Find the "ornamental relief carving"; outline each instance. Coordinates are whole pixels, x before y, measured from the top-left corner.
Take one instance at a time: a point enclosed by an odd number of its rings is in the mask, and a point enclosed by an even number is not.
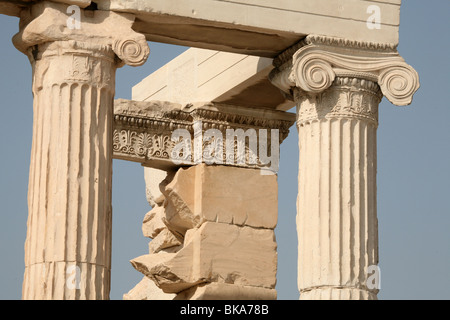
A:
[[[100,58],[83,55],[74,54],[69,56],[72,63],[68,65],[67,73],[64,80],[68,82],[79,82],[90,83],[101,87],[106,86],[110,86],[111,82],[114,78],[113,72],[111,67],[112,61],[105,60]]]
[[[253,168],[266,166],[267,159],[260,159],[257,151],[273,153],[272,146],[278,146],[288,135],[290,126],[295,122],[295,114],[282,113],[282,119],[259,119],[254,116],[249,116],[215,111],[213,105],[205,105],[201,108],[176,110],[177,105],[162,101],[140,102],[116,99],[115,106],[113,141],[113,150],[115,158],[139,162],[144,164],[155,161],[163,162],[168,166],[174,166],[178,164],[172,159],[183,159],[182,163],[186,165],[193,164],[200,161],[226,164]],[[265,141],[266,149],[262,151],[258,149],[260,141]],[[174,131],[180,129],[184,130],[184,134],[173,136]],[[201,153],[201,160],[197,159],[195,155],[199,149]],[[186,145],[182,150],[176,146]],[[273,139],[279,140],[275,145]]]
[[[114,54],[111,49],[110,51],[94,45],[90,46],[81,42],[71,41],[66,42],[58,41],[53,42],[41,45],[36,50],[36,55],[37,59],[34,63],[35,65],[33,78],[35,91],[43,89],[43,85],[48,86],[70,84],[76,84],[87,85],[99,88],[104,88],[111,92],[114,88],[115,69],[114,64]],[[92,54],[85,52],[86,48],[99,51],[92,51]]]
[[[90,75],[92,71],[93,67],[93,61],[90,61],[90,60],[88,56],[78,55],[73,55],[72,58],[72,62],[71,66],[67,69],[68,74],[66,79],[68,80],[89,81],[91,77]]]
[[[165,134],[150,133],[133,131],[124,129],[120,130],[115,129],[113,135],[113,150],[115,153],[131,155],[137,157],[145,159],[151,158],[170,159],[170,151],[175,144],[171,139],[170,135]]]
[[[295,95],[296,101],[299,101],[299,107],[297,113],[297,124],[300,125],[314,121],[335,118],[352,118],[369,121],[376,125],[378,124],[378,105],[383,97],[377,84],[363,79],[351,78],[337,78],[332,86],[328,89],[318,94],[313,94],[305,92],[301,90],[295,90]]]
[[[130,128],[124,129],[119,129],[115,128],[113,134],[113,151],[116,158],[125,158],[144,163],[149,160],[164,160],[171,161],[172,152],[176,144],[172,139],[172,131],[168,130],[164,133],[160,132],[144,132],[134,131]],[[202,158],[205,161],[221,160],[223,163],[234,164],[246,167],[259,167],[265,165],[259,160],[257,146],[249,145],[245,140],[235,139],[232,146],[233,152],[229,154],[229,151],[226,140],[225,132],[221,137],[212,136],[207,138],[203,138],[201,142]],[[194,164],[195,160],[191,151],[190,155],[181,154],[177,154],[177,158],[185,159],[186,163],[190,163]],[[195,150],[195,137],[191,132],[191,136],[187,142],[190,146],[190,150]],[[258,141],[260,137],[257,130],[255,130],[255,141]],[[271,143],[269,139],[266,149],[271,150]],[[237,126],[229,129],[237,129]]]

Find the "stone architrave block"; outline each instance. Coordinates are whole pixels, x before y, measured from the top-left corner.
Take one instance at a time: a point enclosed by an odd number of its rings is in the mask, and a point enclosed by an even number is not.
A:
[[[204,221],[218,222],[262,228],[274,229],[277,223],[278,205],[278,191],[276,175],[261,175],[260,170],[225,166],[214,166],[202,164],[186,168],[180,168],[173,179],[166,187],[164,192],[167,200],[166,213],[167,224],[183,233],[188,229],[197,227]]]
[[[189,231],[189,236],[185,236],[185,242],[183,248],[175,253],[160,252],[156,254],[144,255],[131,260],[133,267],[153,280],[157,286],[167,293],[177,293],[199,284],[213,282],[233,284],[241,286],[251,286],[272,289],[276,288],[277,256],[274,230],[232,225],[223,223],[206,222],[197,229]]]

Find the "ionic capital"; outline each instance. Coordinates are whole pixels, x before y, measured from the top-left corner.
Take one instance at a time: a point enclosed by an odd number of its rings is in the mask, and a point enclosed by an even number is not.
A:
[[[18,50],[28,55],[33,60],[37,53],[36,46],[53,42],[65,41],[77,43],[77,47],[84,50],[90,50],[95,52],[107,50],[118,56],[118,65],[127,64],[133,66],[142,65],[148,59],[149,49],[144,35],[138,33],[131,29],[135,18],[130,14],[80,8],[74,11],[68,4],[44,1],[31,5],[21,12],[20,31],[13,38],[13,42]]]
[[[301,42],[286,51],[273,61],[275,68],[269,76],[273,84],[292,97],[292,88],[298,88],[304,92],[321,93],[332,85],[336,77],[346,77],[364,79],[378,83],[384,96],[394,105],[403,106],[412,103],[413,94],[419,89],[419,77],[416,71],[404,61],[395,48],[391,44],[368,43],[347,40],[338,38],[310,35]]]

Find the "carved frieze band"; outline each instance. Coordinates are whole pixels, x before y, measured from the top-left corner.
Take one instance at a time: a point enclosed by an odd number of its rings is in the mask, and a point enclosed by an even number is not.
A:
[[[297,87],[306,92],[317,93],[324,91],[332,85],[336,77],[349,77],[365,79],[378,83],[384,96],[395,105],[407,105],[411,103],[413,95],[419,88],[419,78],[417,72],[405,62],[394,47],[388,45],[348,41],[342,39],[319,36],[309,36],[297,45],[289,49],[274,60],[275,69],[269,75],[271,82],[292,97],[292,88]]]
[[[221,158],[229,165],[254,168],[264,166],[258,158],[258,153],[249,145],[254,131],[256,140],[267,139],[267,147],[270,154],[271,146],[271,129],[277,129],[280,144],[287,136],[290,128],[295,122],[296,114],[278,111],[252,109],[211,103],[202,103],[183,107],[179,104],[160,101],[141,102],[120,99],[115,101],[113,144],[114,158],[138,162],[150,166],[162,169],[177,166],[172,157],[172,152],[178,141],[172,137],[176,129],[184,129],[190,140],[191,150],[195,150],[194,143],[198,135],[205,135],[209,129],[215,129],[219,135],[212,136],[208,139],[201,139],[202,150],[215,150],[217,143],[221,143],[223,154]],[[245,148],[245,163],[239,163],[236,158],[227,162],[226,145],[227,129],[232,129],[235,134],[241,129],[243,139],[233,138],[234,149],[233,156],[237,157],[239,148]],[[195,154],[191,153],[186,160],[185,165],[196,164]],[[266,129],[266,136],[260,136],[260,129]],[[257,161],[249,161],[250,158]]]

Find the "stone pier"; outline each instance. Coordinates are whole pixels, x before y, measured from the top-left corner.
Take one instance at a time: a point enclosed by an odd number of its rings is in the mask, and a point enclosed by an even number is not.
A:
[[[148,202],[153,208],[144,217],[142,230],[144,236],[152,239],[149,244],[149,253],[133,259],[130,263],[145,276],[140,283],[123,297],[127,299],[276,299],[275,285],[276,281],[277,255],[274,229],[277,223],[278,209],[278,187],[277,178],[279,145],[287,136],[290,128],[295,121],[295,114],[276,110],[262,110],[211,103],[200,103],[183,107],[179,104],[156,101],[137,101],[117,100],[115,106],[114,155],[118,158],[142,163],[145,167]],[[176,130],[185,130],[186,149],[195,152],[196,146],[200,145],[201,159],[194,154],[184,155],[182,164],[175,161],[176,142],[172,138]],[[213,140],[208,135],[208,130],[214,130]],[[252,142],[257,142],[260,146],[254,150]]]
[[[144,234],[154,239],[149,243],[149,254],[135,258],[131,262],[134,267],[152,280],[165,294],[176,294],[175,299],[276,299],[275,289],[277,264],[276,244],[274,230],[277,220],[277,183],[275,175],[261,175],[259,169],[250,169],[225,166],[210,166],[203,163],[184,169],[179,169],[173,178],[163,189],[165,200],[162,206],[157,206],[149,212],[144,220]]]

